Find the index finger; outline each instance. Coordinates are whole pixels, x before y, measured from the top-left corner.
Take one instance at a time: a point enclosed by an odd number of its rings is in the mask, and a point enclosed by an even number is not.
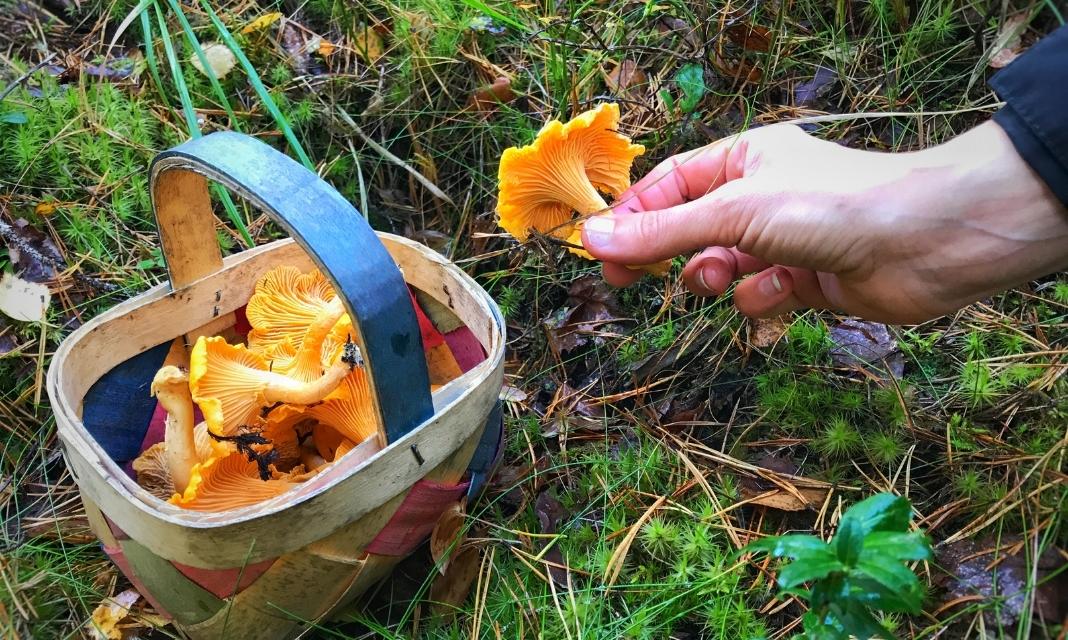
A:
[[[662,162],[645,176],[622,193],[612,208],[615,213],[638,212],[665,209],[702,197],[726,182],[742,176],[746,142],[737,135],[673,156]]]

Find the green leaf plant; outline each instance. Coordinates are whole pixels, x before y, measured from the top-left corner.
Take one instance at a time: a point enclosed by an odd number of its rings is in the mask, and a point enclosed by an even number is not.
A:
[[[906,562],[928,560],[933,556],[930,545],[923,531],[909,531],[912,517],[911,505],[906,498],[882,492],[856,504],[844,513],[834,536],[828,543],[813,535],[788,535],[763,538],[746,546],[741,552],[764,553],[793,560],[780,569],[777,580],[782,595],[792,595],[807,601],[810,608],[803,616],[804,638],[811,640],[844,640],[853,637],[863,640],[874,638],[892,639],[893,635],[880,620],[876,613],[917,613],[921,611],[924,588]]]

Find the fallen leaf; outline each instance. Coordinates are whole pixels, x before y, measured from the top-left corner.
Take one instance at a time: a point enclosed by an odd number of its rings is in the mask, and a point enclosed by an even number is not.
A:
[[[739,482],[739,494],[750,503],[784,511],[798,511],[817,507],[825,501],[830,488],[827,484],[820,481],[797,477],[798,470],[795,464],[786,458],[774,455],[766,455],[755,461],[755,465],[767,470],[767,474],[773,475],[777,480],[794,488],[797,494],[784,488],[767,477],[759,475],[742,475]]]
[[[648,82],[646,74],[633,59],[627,58],[616,64],[605,74],[606,84],[611,91],[618,95],[624,95],[633,99],[641,99]]]
[[[811,80],[795,87],[794,94],[794,101],[796,106],[806,106],[812,104],[817,98],[826,94],[837,77],[836,71],[828,67],[821,66],[816,69],[815,74]]]
[[[528,398],[528,394],[522,390],[512,386],[504,384],[499,395],[499,399],[506,402],[520,403],[524,401]]]
[[[118,627],[119,623],[128,616],[131,608],[141,596],[136,590],[129,589],[103,601],[95,608],[87,625],[90,637],[99,640],[121,640],[123,636],[122,632]]]
[[[66,264],[62,255],[49,236],[30,225],[25,219],[19,218],[11,226],[0,220],[0,228],[6,243],[10,260],[17,275],[28,281],[41,283],[49,281],[56,277],[57,268],[65,268]]]
[[[766,52],[770,50],[770,31],[766,28],[761,26],[744,23],[737,23],[730,26],[726,29],[726,36],[735,44],[749,51]]]
[[[491,111],[496,108],[499,104],[505,104],[515,99],[516,95],[512,89],[510,79],[503,77],[498,77],[491,85],[485,86],[475,91],[470,97],[468,101],[468,107],[481,111]]]
[[[443,616],[456,614],[463,604],[467,597],[473,584],[479,573],[480,563],[480,554],[478,548],[473,546],[467,546],[458,551],[452,559],[446,572],[436,577],[430,589],[430,599],[433,603],[432,608],[435,615]]]
[[[253,20],[241,30],[241,34],[249,34],[255,31],[263,30],[271,25],[283,16],[282,12],[271,12],[262,15]]]
[[[546,490],[539,494],[535,502],[535,509],[539,522],[541,534],[556,534],[561,521],[571,516],[550,491]],[[558,587],[567,589],[569,584],[567,565],[559,549],[555,545],[541,554],[551,578]],[[552,544],[552,540],[548,539],[541,545],[540,552],[545,545]]]
[[[993,52],[988,64],[991,68],[998,69],[1004,68],[1013,62],[1023,51],[1021,36],[1025,31],[1030,20],[1030,12],[1022,12],[1006,19],[999,30],[998,35],[992,48]]]
[[[831,328],[830,337],[833,344],[831,351],[832,362],[837,366],[852,368],[870,368],[884,374],[888,373],[895,378],[901,378],[904,372],[904,356],[885,324],[856,320],[846,320]]]
[[[1013,626],[1022,616],[1029,601],[1030,585],[1035,584],[1033,611],[1046,621],[1053,623],[1061,621],[1068,612],[1068,574],[1058,570],[1063,566],[1062,552],[1054,547],[1047,547],[1037,559],[1028,560],[1025,545],[1018,536],[988,537],[981,540],[963,540],[936,547],[937,565],[941,570],[933,581],[945,589],[944,599],[947,603],[959,599],[967,599],[974,606],[972,599],[978,596],[981,602],[996,606],[981,606],[986,624],[993,627]]]
[[[368,64],[373,64],[384,54],[384,44],[381,36],[369,26],[361,26],[353,41],[355,50]]]
[[[19,346],[14,334],[14,330],[6,324],[7,323],[0,317],[0,357],[1,357],[16,350]]]
[[[279,39],[282,50],[286,53],[290,65],[298,75],[311,75],[317,64],[313,63],[310,53],[316,50],[318,43],[314,42],[316,36],[308,40],[304,31],[291,21],[287,21],[280,27]]]
[[[430,536],[430,548],[431,554],[441,574],[445,574],[451,561],[447,556],[451,555],[459,547],[464,538],[463,527],[465,518],[463,505],[459,503],[454,503],[440,516]]]
[[[558,353],[564,353],[589,343],[591,339],[597,344],[603,344],[604,340],[598,333],[602,331],[616,328],[615,323],[621,320],[618,304],[612,291],[601,278],[594,276],[587,276],[574,281],[569,289],[568,308],[558,310],[544,323],[548,330],[550,346]]]
[[[30,322],[39,322],[44,319],[51,297],[49,290],[46,285],[27,281],[6,271],[0,279],[0,312],[15,320]]]
[[[713,63],[719,73],[724,76],[733,79],[741,79],[747,82],[759,82],[763,76],[763,71],[759,66],[755,66],[743,60],[732,62],[716,53],[713,59]]]
[[[757,319],[751,322],[749,326],[749,342],[754,346],[758,348],[765,349],[774,345],[787,332],[787,326],[783,320],[782,316],[769,319]]]
[[[217,78],[223,78],[233,69],[236,64],[236,58],[233,52],[225,44],[217,42],[213,42],[202,45],[202,50],[209,66],[211,70]],[[191,59],[191,64],[201,73],[207,76],[207,72],[198,55],[194,54]]]

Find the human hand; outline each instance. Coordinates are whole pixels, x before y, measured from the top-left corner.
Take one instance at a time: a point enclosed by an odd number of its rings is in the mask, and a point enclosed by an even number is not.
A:
[[[890,154],[851,149],[815,138],[788,124],[756,129],[668,159],[620,196],[611,216],[592,217],[583,224],[583,246],[603,262],[604,279],[615,286],[628,286],[642,275],[622,265],[650,263],[699,249],[683,270],[684,283],[698,296],[720,295],[739,277],[755,272],[736,286],[733,301],[743,314],[763,318],[806,307],[833,309],[879,321],[908,324],[928,320],[1020,283],[1068,267],[1068,212],[1024,161],[996,122],[988,122],[945,144],[919,152]]]

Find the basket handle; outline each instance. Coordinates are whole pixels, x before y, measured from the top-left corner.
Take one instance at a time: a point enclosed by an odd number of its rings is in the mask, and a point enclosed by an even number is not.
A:
[[[233,132],[217,132],[187,142],[157,155],[150,168],[150,186],[161,247],[175,291],[222,268],[222,259],[215,233],[207,179],[213,180],[258,207],[289,233],[333,284],[353,322],[368,370],[375,406],[389,442],[395,442],[433,415],[429,378],[421,342],[421,336],[406,283],[398,267],[361,214],[329,184],[286,155],[249,136]]]

